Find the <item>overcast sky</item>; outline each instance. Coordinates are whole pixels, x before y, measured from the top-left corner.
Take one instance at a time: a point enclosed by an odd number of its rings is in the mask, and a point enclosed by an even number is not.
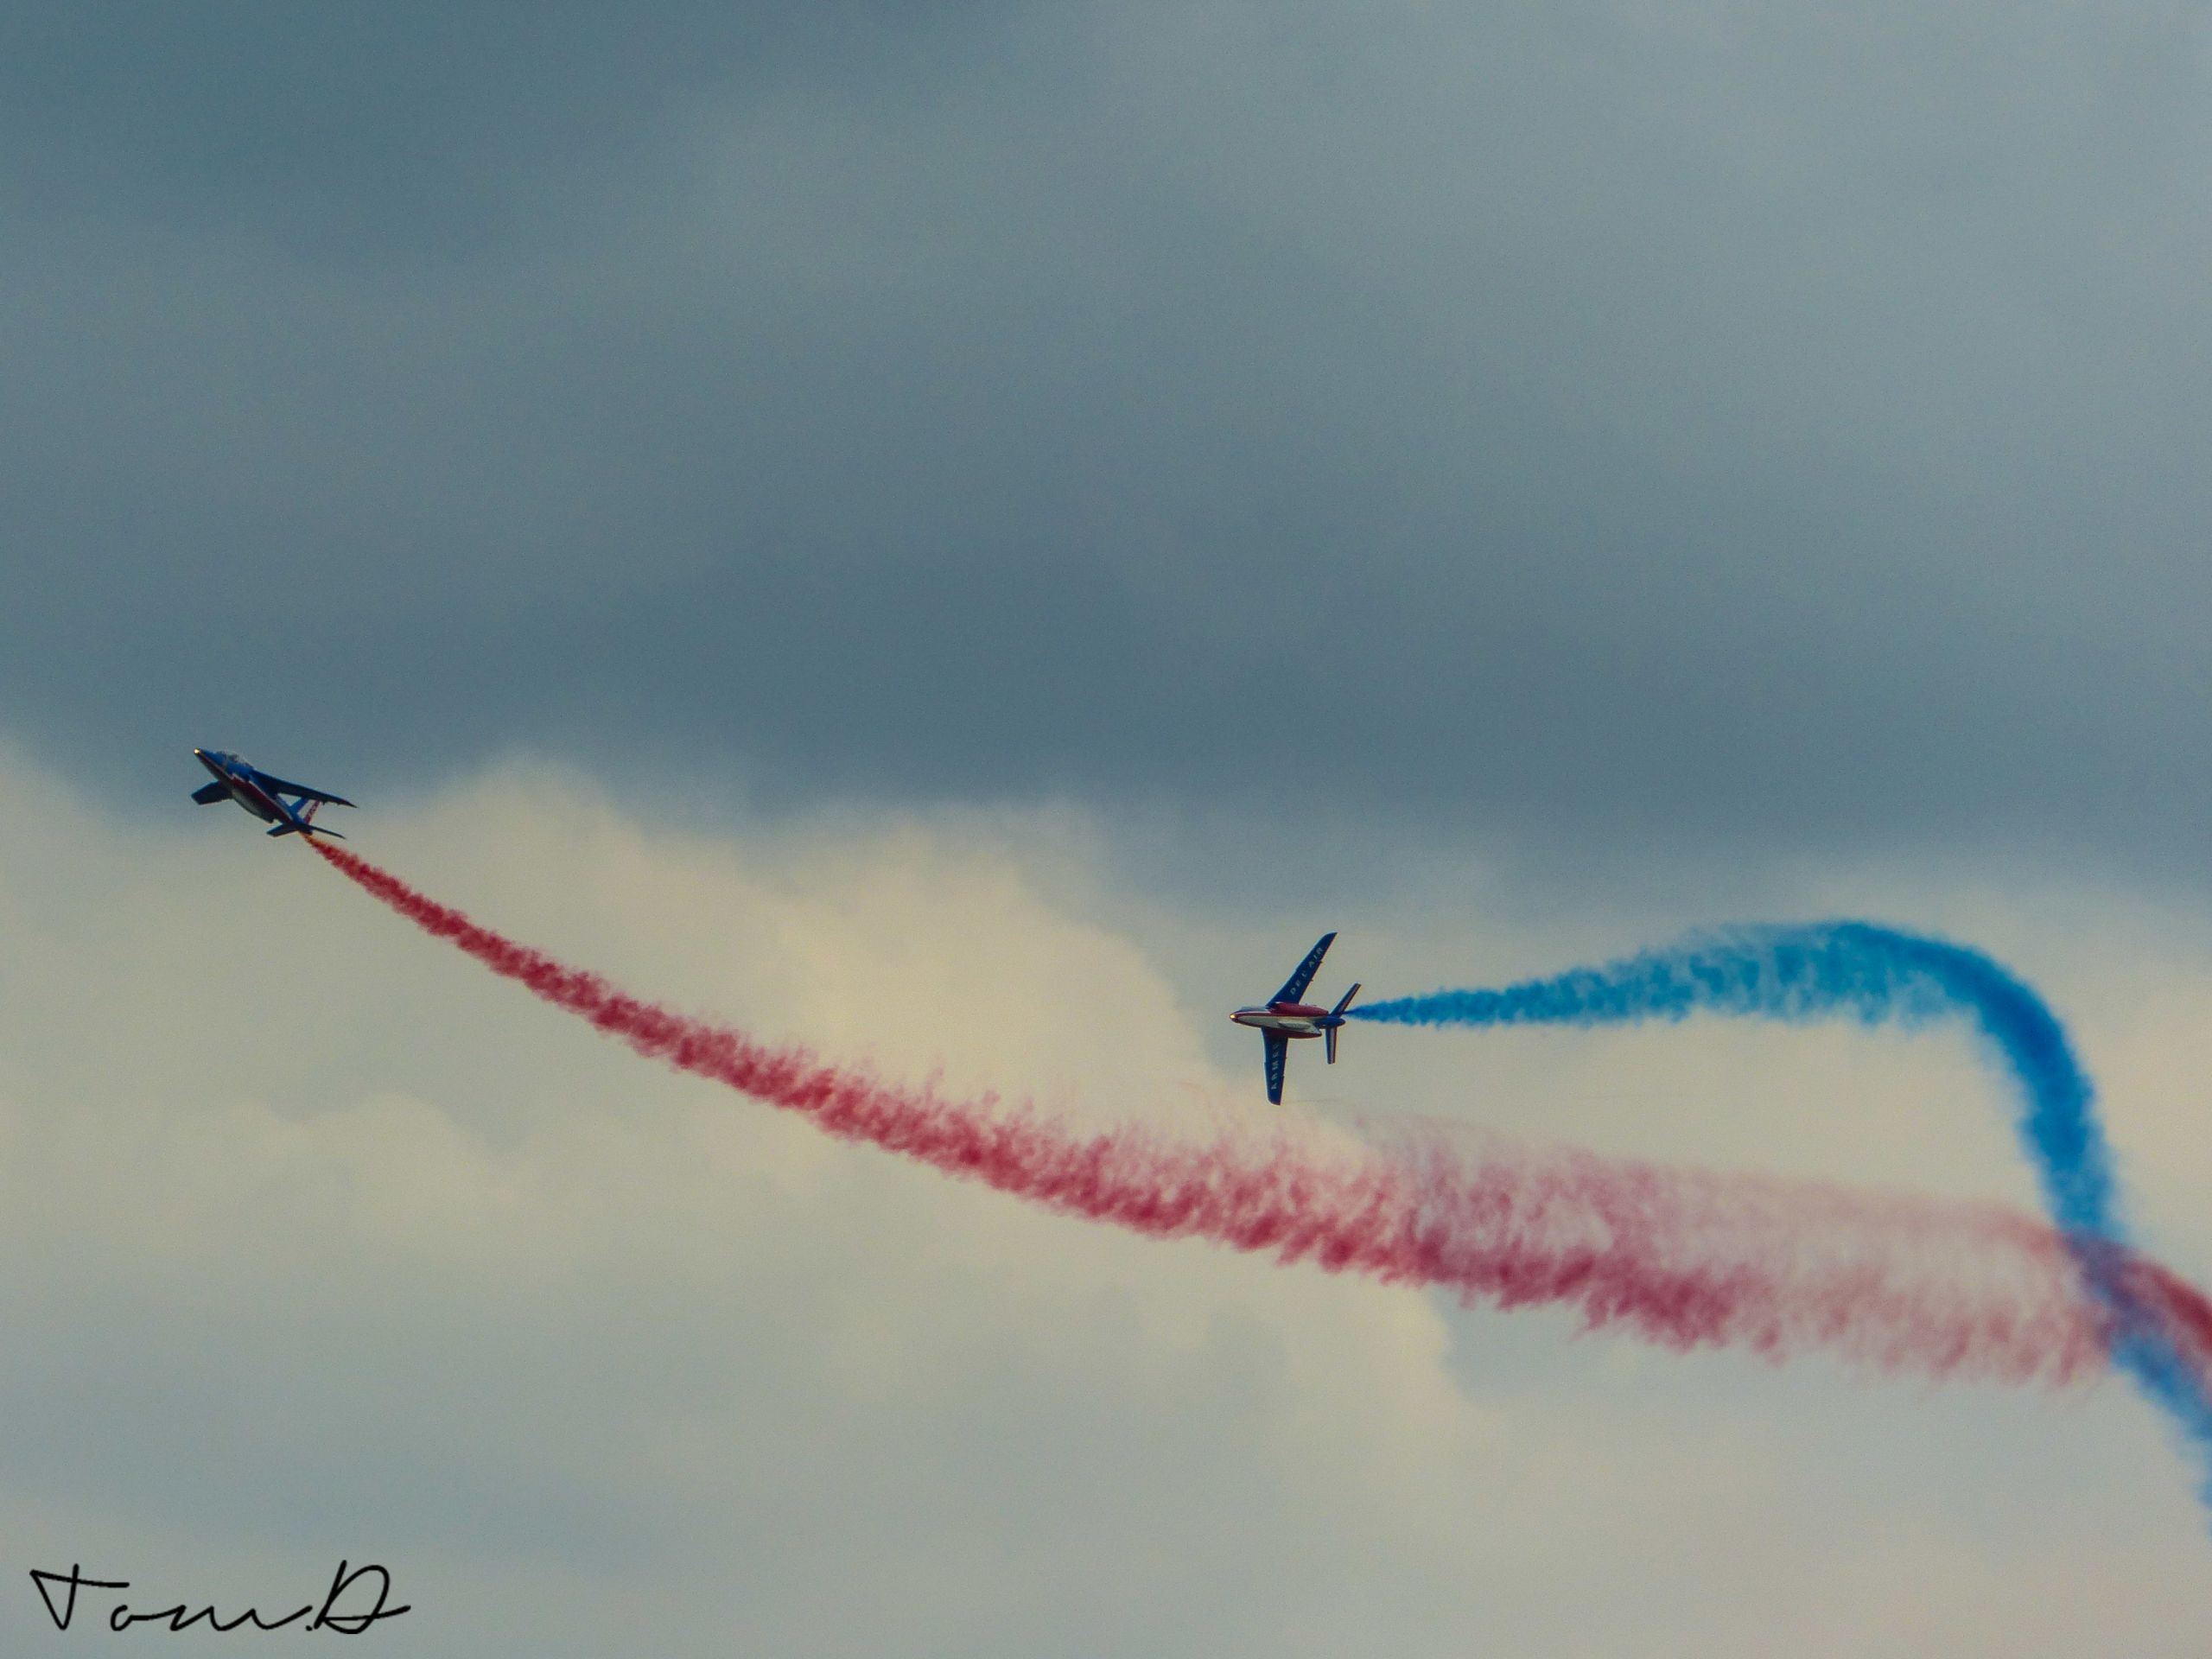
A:
[[[412,939],[233,813],[190,808],[189,746],[219,746],[363,800],[356,845],[663,994],[920,1077],[932,1069],[1109,1118],[1249,1096],[1257,1058],[1222,1020],[1335,925],[1377,990],[1523,974],[1742,915],[1872,912],[1989,944],[2077,1020],[2149,1235],[2183,1268],[2212,1270],[2198,1086],[2209,1052],[2212,491],[2212,36],[2196,9],[2161,4],[1314,3],[0,3],[0,1126],[18,1341],[0,1404],[42,1431],[0,1454],[6,1547],[270,1596],[342,1554],[403,1556],[429,1610],[395,1652],[886,1654],[1730,1656],[2202,1654],[2212,1632],[2202,1523],[2155,1421],[2122,1389],[2054,1403],[1669,1358],[1394,1293],[1088,1235],[663,1080]],[[2032,1203],[1991,1089],[1961,1048],[1700,1029],[1614,1046],[1353,1034],[1338,1071],[1293,1067],[1295,1110],[1471,1120],[1624,1152]],[[0,1647],[37,1628],[0,1590]]]
[[[1371,823],[1601,855],[1928,850],[1966,842],[2195,880],[2212,791],[2203,743],[2207,390],[2204,25],[2180,6],[1592,6],[899,5],[10,7],[0,22],[0,429],[6,433],[0,681],[22,742],[127,789],[179,742],[223,742],[401,789],[524,744],[588,765],[736,777],[764,800],[1076,798],[1281,814],[1317,791]]]

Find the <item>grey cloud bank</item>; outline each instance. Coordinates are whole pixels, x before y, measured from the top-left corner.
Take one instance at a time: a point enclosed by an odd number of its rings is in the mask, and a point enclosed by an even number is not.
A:
[[[17,10],[6,23],[0,425],[7,461],[0,683],[11,732],[111,784],[197,741],[385,781],[522,744],[663,777],[686,765],[739,770],[766,796],[1162,800],[1252,817],[1325,788],[1344,812],[1628,861],[1702,846],[1762,857],[1976,846],[2185,875],[2212,802],[2202,740],[2206,400],[2203,31],[2169,7],[1952,10],[1580,6],[1486,13],[1427,7],[839,7],[796,25],[764,10],[425,8],[340,23],[279,8],[185,24],[156,10]]]

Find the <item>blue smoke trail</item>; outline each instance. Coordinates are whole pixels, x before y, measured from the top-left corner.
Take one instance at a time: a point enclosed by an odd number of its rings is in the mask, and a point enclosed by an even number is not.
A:
[[[1699,934],[1674,947],[1496,988],[1445,990],[1352,1008],[1351,1017],[1378,1022],[1428,1026],[1630,1025],[1707,1013],[1802,1023],[1840,1017],[1913,1029],[1945,1019],[1966,1021],[2013,1081],[2019,1101],[2018,1128],[2052,1221],[2069,1239],[2088,1287],[2113,1318],[2113,1359],[2170,1418],[2204,1467],[2203,1500],[2212,1504],[2212,1392],[2114,1270],[2112,1249],[2131,1245],[2110,1153],[2094,1107],[2094,1089],[2056,1014],[2031,988],[1986,955],[1960,945],[1855,920],[1745,928]]]

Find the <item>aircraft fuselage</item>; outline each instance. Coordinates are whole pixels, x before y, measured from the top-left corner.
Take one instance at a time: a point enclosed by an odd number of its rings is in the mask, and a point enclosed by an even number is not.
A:
[[[194,749],[194,754],[211,774],[228,789],[233,801],[257,817],[270,823],[292,823],[294,816],[256,780],[250,770],[240,766],[234,769],[224,763],[231,757],[219,757],[203,750]]]
[[[1289,1038],[1313,1038],[1322,1036],[1328,1029],[1343,1025],[1345,1020],[1330,1009],[1294,1001],[1279,1001],[1265,1005],[1241,1008],[1230,1014],[1232,1021],[1249,1027],[1274,1032]]]
[[[352,806],[351,801],[310,786],[293,784],[251,766],[234,753],[195,748],[192,753],[215,781],[193,792],[193,799],[206,805],[228,799],[274,827],[268,833],[275,837],[296,834],[306,836],[338,834],[314,823],[317,810],[323,804]]]

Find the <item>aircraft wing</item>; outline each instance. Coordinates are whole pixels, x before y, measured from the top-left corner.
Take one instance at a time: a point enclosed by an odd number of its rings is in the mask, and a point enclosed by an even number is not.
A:
[[[1288,1038],[1279,1032],[1262,1030],[1265,1045],[1265,1066],[1268,1097],[1271,1103],[1281,1105],[1287,1066]]]
[[[1270,1001],[1274,1002],[1297,1001],[1303,995],[1315,976],[1325,953],[1337,935],[1332,931],[1323,936]]]
[[[265,773],[256,773],[262,785],[271,791],[306,798],[331,804],[353,807],[355,804],[342,798],[316,789],[281,779]]]
[[[192,791],[191,798],[202,804],[213,804],[231,798],[231,789],[226,782],[213,781]]]

